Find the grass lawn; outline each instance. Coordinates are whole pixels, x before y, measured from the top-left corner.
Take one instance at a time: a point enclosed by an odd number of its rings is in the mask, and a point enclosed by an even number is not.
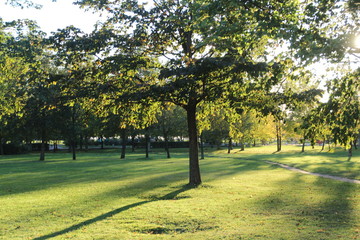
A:
[[[311,172],[334,175],[336,176],[360,180],[360,150],[354,151],[351,158],[348,157],[348,152],[341,148],[332,149],[329,151],[326,146],[325,151],[321,151],[321,147],[317,146],[313,149],[309,146],[305,148],[305,152],[301,154],[301,146],[289,145],[283,145],[283,151],[277,153],[275,152],[276,146],[268,146],[264,146],[246,149],[243,153],[236,150],[232,152],[242,159],[265,160],[282,163]],[[225,150],[221,151],[217,152],[221,154],[226,152]]]
[[[128,154],[126,160],[119,160],[119,150],[109,150],[98,152],[80,153],[76,161],[71,160],[71,155],[67,153],[47,154],[46,162],[39,162],[37,154],[6,156],[0,156],[0,239],[164,239],[334,239],[360,239],[360,185],[335,181],[289,171],[266,163],[262,160],[270,160],[292,165],[308,170],[320,171],[336,175],[359,178],[359,152],[355,151],[351,161],[347,162],[346,152],[320,153],[314,150],[299,155],[300,148],[290,147],[282,153],[271,154],[275,146],[246,149],[246,151],[227,154],[223,151],[213,151],[207,154],[205,160],[201,160],[201,170],[204,184],[195,189],[187,188],[188,176],[188,163],[186,151],[172,153],[173,157],[167,160],[163,152],[152,153],[150,159],[145,159],[143,153]]]

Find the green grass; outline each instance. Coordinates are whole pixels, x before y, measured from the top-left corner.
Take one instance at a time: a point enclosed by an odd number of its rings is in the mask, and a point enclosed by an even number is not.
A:
[[[152,153],[150,160],[144,159],[144,153],[128,154],[126,160],[119,160],[119,152],[111,151],[84,153],[78,154],[78,160],[72,161],[69,153],[48,154],[45,162],[37,161],[38,155],[32,154],[0,157],[0,239],[250,239],[360,239],[360,186],[293,172],[266,163],[261,160],[270,160],[302,166],[311,169],[317,169],[325,162],[338,164],[334,167],[329,166],[330,171],[344,176],[344,168],[349,175],[358,177],[359,153],[355,152],[351,166],[342,158],[347,154],[343,152],[329,153],[319,153],[315,151],[299,155],[296,149],[285,149],[284,153],[272,154],[274,146],[247,149],[246,151],[229,154],[219,151],[208,153],[205,160],[201,160],[202,177],[204,184],[195,189],[186,187],[188,166],[187,154],[182,151],[172,154],[173,158],[167,160],[162,152]]]
[[[286,164],[298,168],[312,172],[334,175],[336,176],[360,180],[360,150],[355,150],[351,158],[348,157],[348,153],[342,148],[331,149],[329,152],[327,148],[322,152],[320,146],[317,146],[313,149],[309,146],[305,148],[305,152],[301,154],[301,146],[289,145],[284,145],[282,152],[274,152],[277,146],[267,146],[251,148],[246,149],[244,152],[234,151],[241,159],[266,160]],[[223,153],[226,151],[218,151],[218,153]]]

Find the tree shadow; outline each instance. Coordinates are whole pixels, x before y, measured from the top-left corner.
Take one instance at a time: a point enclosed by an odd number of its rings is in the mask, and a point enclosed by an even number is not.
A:
[[[165,200],[170,200],[176,198],[176,196],[190,189],[192,189],[192,187],[188,185],[183,185],[182,187],[159,198],[154,200],[147,200],[138,202],[121,207],[109,212],[102,214],[98,216],[79,223],[71,226],[62,230],[39,237],[33,239],[36,240],[43,240],[48,239],[62,235],[79,229],[97,222],[104,220],[113,216],[120,213],[135,207],[143,205],[148,203]]]
[[[353,217],[353,208],[351,200],[354,194],[357,190],[356,184],[337,181],[333,180],[323,179],[319,178],[314,184],[323,192],[327,194],[327,198],[323,201],[315,205],[311,208],[308,208],[306,214],[314,218],[326,228],[346,228],[351,226],[351,220]]]
[[[32,159],[25,161],[26,156],[16,161],[0,161],[0,174],[2,178],[0,185],[0,196],[37,191],[55,187],[61,187],[69,184],[84,183],[90,183],[100,181],[109,181],[126,180],[144,171],[151,172],[151,175],[156,175],[162,172],[161,168],[155,169],[155,167],[149,164],[148,160],[137,160],[132,159],[118,160],[117,156],[111,155],[108,159],[106,155],[100,157],[94,156],[90,156],[95,160],[80,160],[74,161],[65,159],[63,160],[61,155],[54,154],[53,156],[60,159],[53,159],[45,162],[35,161]],[[183,169],[184,173],[186,173],[186,169]],[[166,163],[165,161],[160,163]],[[135,164],[137,168],[134,168]]]
[[[313,184],[307,184],[304,179],[310,176],[299,173],[295,173],[292,177],[282,181],[276,182],[277,189],[270,194],[258,201],[258,204],[266,214],[275,215],[292,216],[288,220],[295,223],[294,229],[301,229],[296,231],[300,238],[304,237],[301,231],[302,228],[313,227],[319,229],[329,235],[348,230],[352,227],[356,220],[352,200],[359,187],[355,184],[317,177]],[[314,236],[319,233],[314,232]]]

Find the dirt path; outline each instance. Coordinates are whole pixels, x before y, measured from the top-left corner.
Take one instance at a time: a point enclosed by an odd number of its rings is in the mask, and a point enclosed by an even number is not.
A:
[[[306,171],[296,168],[283,164],[275,162],[269,161],[264,161],[270,164],[277,165],[281,167],[286,169],[304,174],[312,175],[321,177],[326,178],[332,179],[340,181],[347,182],[351,183],[360,184],[360,180],[349,179],[340,177],[323,174],[318,173],[314,173]]]

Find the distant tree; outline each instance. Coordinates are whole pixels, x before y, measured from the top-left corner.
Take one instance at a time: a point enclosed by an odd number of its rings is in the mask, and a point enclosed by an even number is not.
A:
[[[359,95],[360,91],[360,67],[358,69],[345,75],[342,78],[329,82],[329,89],[330,95],[328,103],[324,105],[322,111],[325,118],[330,127],[334,140],[335,141],[345,146],[349,152],[349,156],[352,156],[352,150],[354,145],[354,141],[358,139],[360,128],[360,99]]]
[[[177,137],[186,135],[186,118],[185,111],[181,108],[175,105],[169,104],[163,104],[161,112],[158,113],[157,118],[157,123],[152,126],[152,130],[153,134],[164,137],[164,142],[165,150],[167,155],[167,159],[171,157],[170,153],[169,142],[170,141]]]
[[[50,120],[50,116],[53,112],[54,101],[57,95],[55,93],[60,87],[53,83],[57,81],[50,77],[50,69],[48,62],[48,56],[44,42],[45,33],[40,30],[34,21],[26,20],[19,20],[6,23],[6,27],[10,28],[14,37],[8,38],[7,37],[5,47],[7,55],[13,58],[22,59],[27,69],[25,73],[18,80],[17,88],[16,88],[18,99],[21,99],[22,110],[21,113],[22,117],[27,119],[23,123],[29,123],[35,131],[36,138],[41,140],[41,146],[40,160],[45,160],[45,144],[48,139],[48,132]]]
[[[95,57],[89,53],[88,50],[83,48],[87,43],[85,40],[85,35],[80,29],[70,26],[63,29],[60,29],[47,39],[47,47],[51,49],[54,53],[51,57],[51,63],[57,70],[54,75],[58,78],[58,83],[61,87],[62,106],[61,107],[66,115],[66,125],[63,129],[63,136],[67,139],[72,152],[72,156],[73,160],[76,160],[76,153],[77,143],[80,139],[85,123],[81,121],[86,121],[83,116],[90,115],[92,106],[90,106],[89,102],[94,99],[94,81],[98,79],[96,75],[97,73]]]
[[[18,26],[22,22],[3,22],[0,17],[0,154],[4,154],[3,144],[8,140],[10,140],[11,135],[15,135],[14,132],[14,122],[17,121],[20,116],[23,105],[22,103],[24,96],[19,95],[19,90],[21,86],[20,80],[25,77],[30,67],[25,58],[20,53],[13,50],[14,46],[16,44],[16,31],[12,30]]]
[[[21,103],[23,98],[18,93],[19,88],[20,80],[26,73],[28,69],[27,65],[22,59],[18,58],[14,58],[7,56],[2,55],[0,58],[0,155],[4,154],[3,146],[5,139],[9,137],[9,134],[5,134],[11,129],[8,129],[10,122],[15,118],[19,118],[22,107]]]

